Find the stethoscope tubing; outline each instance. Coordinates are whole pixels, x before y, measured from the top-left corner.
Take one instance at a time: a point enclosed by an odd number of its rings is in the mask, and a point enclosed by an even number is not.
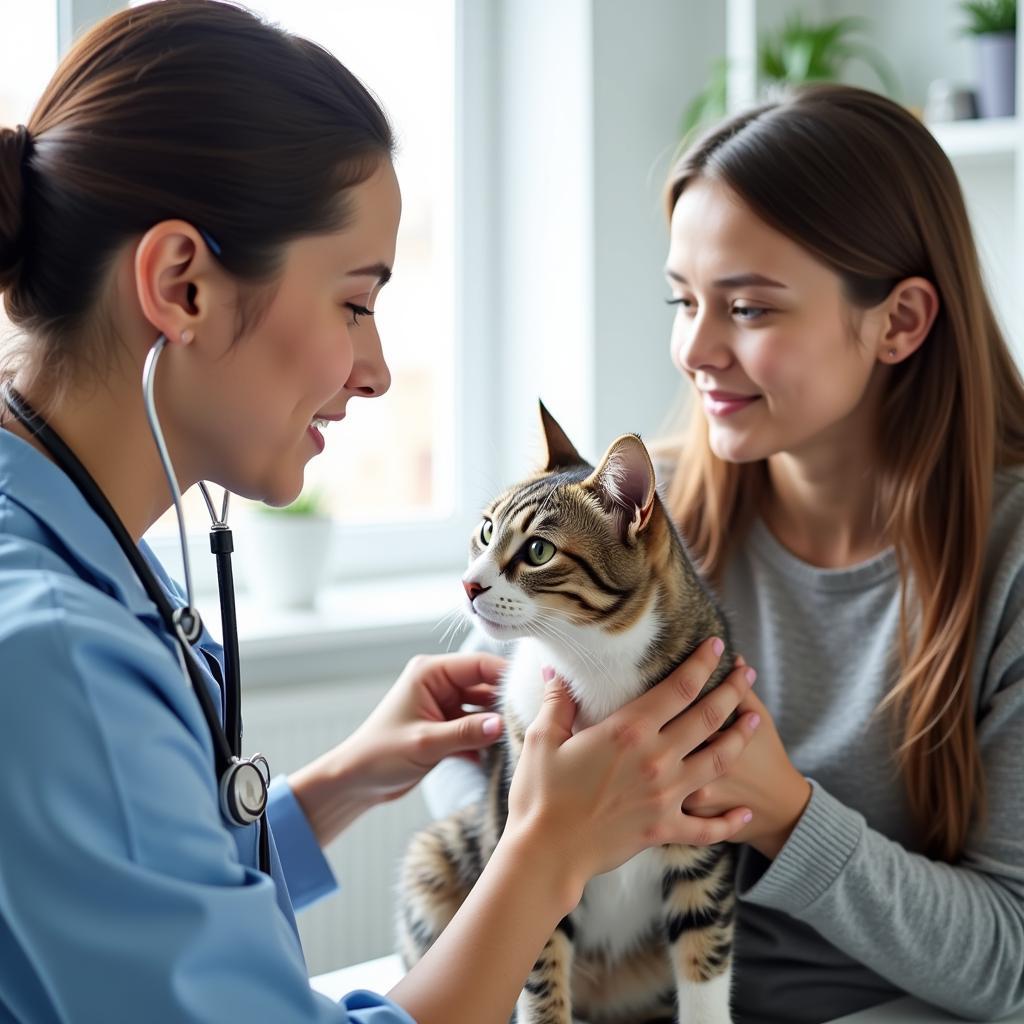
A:
[[[179,488],[157,415],[153,390],[156,364],[167,339],[162,334],[147,355],[143,376],[147,414],[175,506],[186,576],[187,606],[174,610],[156,577],[103,492],[68,445],[7,381],[2,396],[13,414],[44,445],[96,513],[108,526],[175,641],[178,660],[198,699],[212,739],[222,810],[236,826],[260,821],[259,856],[261,870],[269,874],[269,839],[266,818],[266,790],[270,777],[269,766],[262,754],[243,760],[240,755],[241,737],[240,678],[233,580],[230,559],[233,543],[226,521],[228,498],[226,491],[222,514],[218,521],[204,483],[202,489],[214,522],[211,531],[211,549],[217,557],[220,600],[225,642],[225,720],[223,728],[192,647],[202,633],[202,621],[194,606],[191,570]]]

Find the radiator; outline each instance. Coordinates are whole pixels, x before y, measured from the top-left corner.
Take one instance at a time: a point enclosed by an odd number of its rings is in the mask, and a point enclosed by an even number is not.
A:
[[[420,790],[416,789],[402,799],[378,807],[365,814],[328,848],[328,857],[340,886],[340,890],[297,916],[309,973],[317,974],[394,952],[394,891],[399,861],[412,834],[429,820]],[[392,677],[375,683],[337,683],[297,688],[252,689],[245,693],[244,748],[247,754],[259,750],[268,756],[274,775],[291,772],[340,741],[362,722],[393,681]]]

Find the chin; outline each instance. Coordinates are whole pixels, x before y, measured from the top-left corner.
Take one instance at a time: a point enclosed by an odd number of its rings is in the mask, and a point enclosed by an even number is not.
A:
[[[713,433],[709,439],[709,445],[715,456],[725,462],[736,464],[741,464],[764,460],[777,452],[777,448],[765,444],[763,440],[749,437],[738,438],[717,436]]]
[[[297,477],[285,476],[278,476],[265,480],[256,499],[271,507],[280,508],[290,505],[301,495],[304,485],[304,475],[300,472]]]
[[[509,641],[526,637],[532,635],[524,624],[504,625],[486,618],[482,615],[473,611],[469,611],[468,616],[469,620],[494,640]]]

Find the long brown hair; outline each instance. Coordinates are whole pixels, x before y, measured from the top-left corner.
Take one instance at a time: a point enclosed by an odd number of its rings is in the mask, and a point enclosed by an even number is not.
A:
[[[723,182],[760,218],[805,248],[840,276],[848,302],[862,309],[876,304],[903,278],[922,275],[934,284],[941,300],[938,315],[926,341],[912,356],[892,367],[877,429],[880,509],[901,569],[900,677],[879,706],[900,717],[902,736],[897,755],[918,836],[926,853],[952,862],[961,855],[970,824],[984,817],[985,786],[975,732],[972,683],[980,592],[996,469],[1024,461],[1024,385],[988,301],[962,195],[952,165],[928,130],[902,107],[875,93],[843,86],[819,85],[734,117],[695,142],[672,169],[667,190],[669,217],[684,189],[699,176]],[[731,549],[747,525],[767,484],[766,463],[732,464],[717,458],[709,448],[705,415],[696,407],[669,495],[669,504],[706,572],[718,579]]]
[[[117,248],[161,220],[182,217],[207,234],[212,250],[243,287],[238,328],[261,309],[288,242],[305,235],[342,229],[350,217],[345,191],[366,179],[395,146],[385,113],[364,86],[329,53],[308,40],[288,34],[238,6],[213,0],[163,0],[111,15],[83,37],[62,61],[24,128],[0,130],[0,284],[9,318],[28,335],[27,348],[58,382],[83,363],[104,364],[105,356],[84,342],[101,301],[102,279]]]

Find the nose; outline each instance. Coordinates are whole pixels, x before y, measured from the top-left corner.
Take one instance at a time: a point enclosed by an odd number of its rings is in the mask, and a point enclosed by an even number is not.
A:
[[[718,370],[727,368],[732,362],[731,350],[707,312],[703,311],[691,321],[681,316],[677,320],[672,339],[672,350],[675,363],[684,374],[691,375],[702,369],[711,368]]]
[[[360,322],[358,330],[352,331],[354,358],[352,370],[346,383],[346,389],[352,394],[367,398],[380,397],[389,390],[391,383],[391,374],[383,354],[380,338],[374,323]]]
[[[473,580],[467,581],[463,580],[463,585],[468,598],[472,604],[476,596],[489,590],[491,587],[485,587]]]

